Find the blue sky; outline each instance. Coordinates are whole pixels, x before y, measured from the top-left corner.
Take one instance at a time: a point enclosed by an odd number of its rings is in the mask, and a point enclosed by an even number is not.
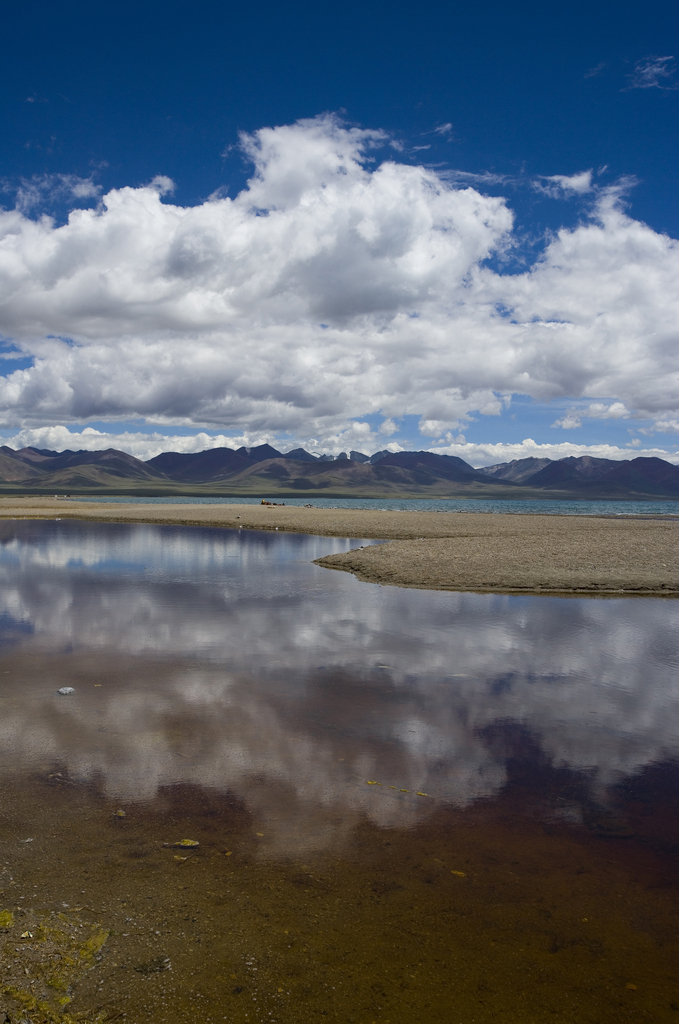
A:
[[[540,451],[553,457],[587,450],[620,458],[653,451],[679,462],[677,125],[679,40],[676,4],[487,4],[309,3],[243,5],[143,3],[28,2],[5,12],[0,185],[0,339],[0,429],[9,443],[61,448],[118,446],[146,458],[162,449],[263,442],[327,451],[411,447],[450,451],[478,465]]]

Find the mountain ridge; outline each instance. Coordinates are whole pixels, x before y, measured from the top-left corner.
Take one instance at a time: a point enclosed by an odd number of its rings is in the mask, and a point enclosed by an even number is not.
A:
[[[162,494],[207,493],[207,489],[226,495],[272,494],[383,497],[427,496],[508,497],[679,498],[679,467],[656,457],[636,457],[625,461],[582,456],[555,460],[531,457],[476,469],[459,457],[425,451],[377,452],[370,456],[356,451],[333,456],[316,456],[299,447],[285,454],[266,444],[252,447],[207,449],[196,453],[165,452],[146,461],[112,448],[99,451],[55,451],[30,447],[18,450],[0,446],[0,490],[72,490],[125,493],[142,488]]]

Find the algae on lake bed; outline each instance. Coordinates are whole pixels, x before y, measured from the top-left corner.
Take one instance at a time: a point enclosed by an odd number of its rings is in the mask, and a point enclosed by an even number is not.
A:
[[[154,802],[129,807],[124,819],[115,818],[106,797],[94,787],[73,783],[47,790],[43,779],[4,788],[1,804],[2,899],[15,918],[0,947],[4,986],[0,1006],[12,1023],[71,1024],[72,1020],[153,1024],[207,1022],[305,1024],[324,1016],[334,1021],[446,1024],[455,1020],[514,1024],[564,1018],[571,1024],[616,1024],[621,1019],[675,1021],[679,990],[676,979],[678,901],[668,825],[638,811],[638,793],[629,798],[632,827],[626,839],[605,837],[535,810],[533,793],[510,790],[506,797],[460,810],[440,805],[414,829],[381,829],[363,821],[335,847],[295,857],[270,857],[262,842],[282,824],[267,815],[264,820],[227,795],[183,786],[166,788]],[[200,846],[179,864],[165,838],[173,831],[195,836]],[[372,787],[371,800],[408,799]],[[35,838],[27,845],[5,837],[28,834]]]
[[[72,999],[74,989],[81,981],[87,971],[95,970],[102,958],[101,951],[109,933],[99,926],[87,923],[80,915],[80,906],[69,913],[18,908],[15,912],[0,911],[0,991],[0,1006],[5,1012],[5,1021],[28,1020],[32,1024],[74,1024],[75,1020],[67,1008]],[[106,1014],[94,1009],[78,1013],[77,1020],[98,1024],[106,1019]]]

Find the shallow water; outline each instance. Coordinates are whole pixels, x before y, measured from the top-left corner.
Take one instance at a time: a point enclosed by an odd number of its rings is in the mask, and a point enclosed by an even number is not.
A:
[[[192,528],[21,521],[0,523],[0,911],[11,912],[0,931],[0,1006],[13,1020],[60,1020],[66,1012],[137,1022],[254,1021],[456,1022],[679,1020],[676,866],[679,843],[679,605],[675,601],[566,599],[441,593],[376,587],[311,564],[314,558],[368,541]]]

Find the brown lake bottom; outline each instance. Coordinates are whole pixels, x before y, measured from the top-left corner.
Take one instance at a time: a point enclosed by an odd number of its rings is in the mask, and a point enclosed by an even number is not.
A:
[[[679,772],[668,767],[633,780],[618,796],[616,812],[579,829],[549,818],[563,800],[578,798],[578,780],[559,771],[537,788],[530,753],[518,749],[511,777],[501,797],[462,811],[436,806],[415,828],[384,829],[359,821],[340,846],[303,858],[269,859],[263,849],[275,821],[257,819],[236,797],[182,785],[161,790],[154,801],[122,810],[92,785],[79,785],[48,764],[18,786],[4,786],[0,802],[3,908],[13,911],[14,923],[0,937],[0,961],[8,1020],[19,1021],[21,1001],[30,1010],[32,998],[76,1019],[126,1019],[137,1022],[244,1021],[466,1022],[567,1020],[588,1022],[677,1020],[679,1012],[676,849],[679,833],[675,802]],[[105,940],[90,959],[79,954],[83,944],[105,931]],[[375,788],[373,800],[424,799]],[[186,837],[201,845],[191,848],[173,846]],[[57,1006],[65,992],[73,997],[67,1008]],[[50,1019],[44,1008],[30,1019]]]

